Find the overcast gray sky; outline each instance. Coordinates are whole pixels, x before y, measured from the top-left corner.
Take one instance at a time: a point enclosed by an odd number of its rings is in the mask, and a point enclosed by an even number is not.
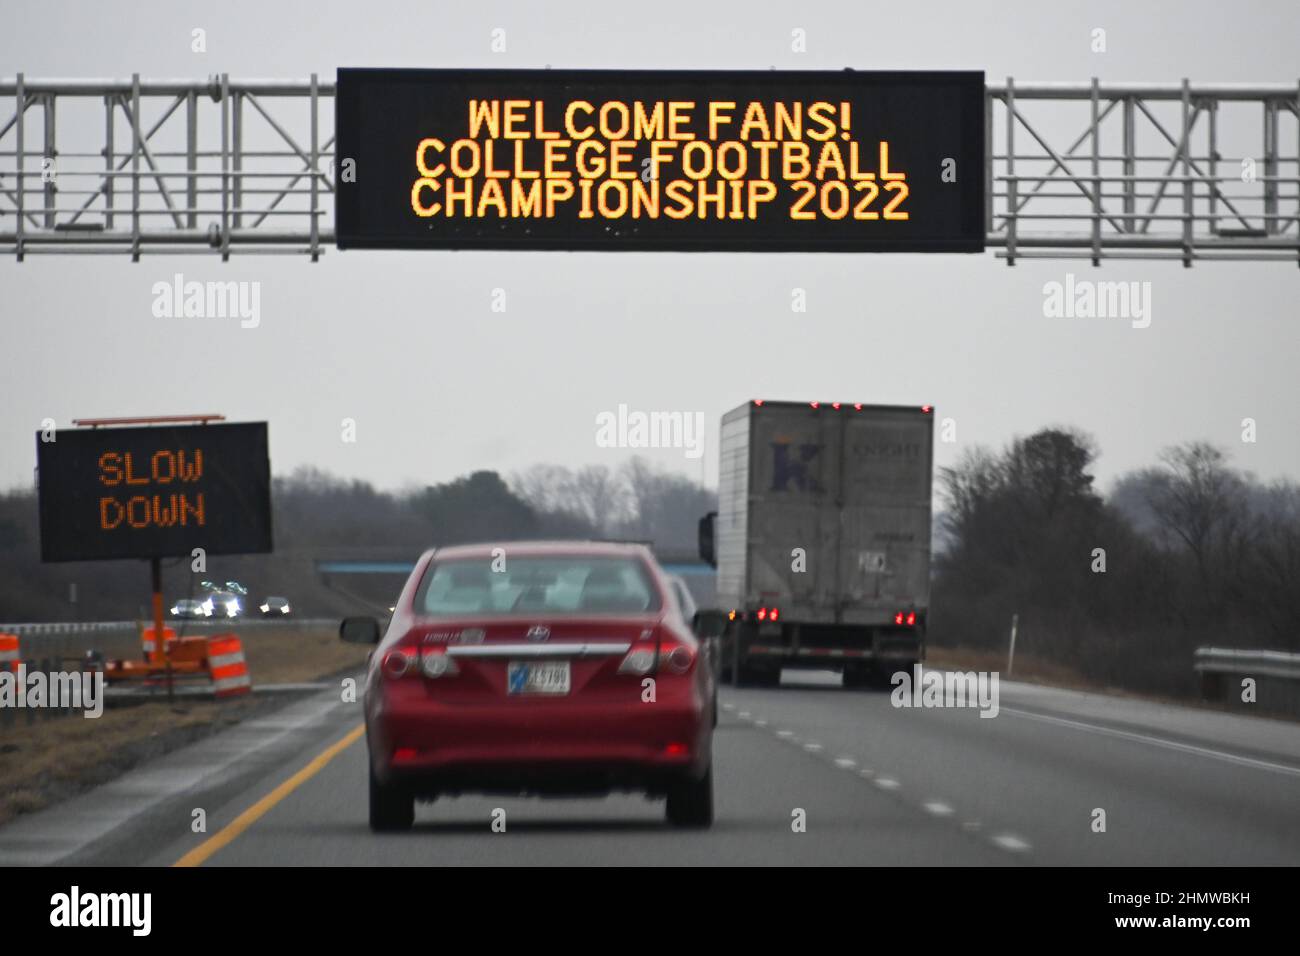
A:
[[[1053,422],[1079,426],[1098,439],[1101,480],[1152,462],[1160,447],[1193,438],[1214,440],[1261,477],[1300,476],[1300,269],[1293,264],[1106,263],[1024,262],[1011,269],[988,252],[982,256],[331,252],[315,265],[304,257],[171,257],[39,256],[0,260],[0,354],[4,355],[0,437],[0,488],[31,482],[34,432],[42,419],[202,411],[270,422],[273,468],[278,474],[308,463],[385,487],[444,480],[480,467],[510,472],[538,462],[618,464],[634,452],[596,446],[595,417],[624,403],[635,409],[704,412],[708,437],[703,476],[716,481],[716,421],[725,410],[752,397],[930,404],[957,423],[958,442],[936,446],[939,466],[973,443],[998,444]],[[0,76],[116,77],[234,76],[303,78],[344,66],[984,69],[991,80],[1217,81],[1295,83],[1300,75],[1300,5],[1293,3],[864,3],[695,2],[496,4],[383,2],[61,3],[6,0],[0,39]],[[156,320],[151,286],[181,270],[188,279],[251,279],[262,283],[261,327],[244,331],[235,320]],[[1141,331],[1122,320],[1045,319],[1042,288],[1070,271],[1087,278],[1150,281],[1154,321]],[[697,478],[702,465],[673,450],[652,457]],[[1258,420],[1258,443],[1239,441],[1244,417]],[[1107,53],[1090,52],[1090,30],[1107,30]],[[340,419],[357,420],[357,442],[341,441]],[[207,53],[190,51],[194,27],[207,30]],[[789,309],[794,287],[807,290],[806,314]],[[489,309],[494,288],[507,290],[507,312]],[[794,28],[806,30],[807,53],[790,51]],[[490,52],[494,28],[506,30],[507,52]]]

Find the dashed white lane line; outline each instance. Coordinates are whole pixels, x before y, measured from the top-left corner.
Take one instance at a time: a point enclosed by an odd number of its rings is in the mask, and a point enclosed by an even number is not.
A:
[[[1001,834],[992,838],[993,843],[1003,849],[1013,852],[1026,852],[1031,849],[1030,844],[1026,841],[1012,834]]]
[[[854,758],[845,755],[834,758],[834,765],[841,769],[855,771],[861,778],[872,781],[880,790],[893,791],[901,790],[901,784],[897,779],[887,776],[877,777],[871,768],[859,768]],[[990,838],[993,844],[1006,851],[1016,853],[1025,853],[1032,849],[1028,842],[1014,834],[1004,833]],[[941,818],[955,817],[955,809],[945,802],[931,799],[920,804],[923,810],[933,816]],[[773,731],[778,738],[797,744],[801,743],[800,738],[792,731],[784,728]],[[983,828],[981,821],[970,820],[961,822],[961,828],[968,833],[979,833]],[[766,728],[769,723],[763,718],[753,718],[749,711],[740,711],[737,715],[740,719],[753,720],[755,727]],[[814,740],[802,744],[804,750],[810,753],[818,753],[824,751],[824,746]],[[723,704],[725,710],[735,710],[733,705]]]

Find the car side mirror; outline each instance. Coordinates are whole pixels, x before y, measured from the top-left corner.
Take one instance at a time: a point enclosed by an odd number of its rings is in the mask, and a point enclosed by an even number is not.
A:
[[[715,523],[718,512],[709,512],[698,521],[698,550],[700,558],[707,564],[716,568],[717,564],[715,552]]]
[[[340,622],[339,635],[341,640],[348,643],[373,645],[379,643],[381,635],[378,621],[372,617],[347,617]]]
[[[694,616],[693,628],[698,637],[705,638],[712,638],[719,637],[725,632],[729,619],[727,614],[721,610],[707,609],[698,611]]]

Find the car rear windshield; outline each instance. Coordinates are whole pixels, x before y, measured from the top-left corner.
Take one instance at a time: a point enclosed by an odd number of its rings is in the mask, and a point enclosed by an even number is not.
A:
[[[643,563],[635,558],[588,556],[545,556],[515,557],[505,556],[495,561],[491,558],[436,561],[429,567],[415,598],[416,613],[433,616],[476,615],[532,615],[549,612],[585,614],[641,612],[659,610],[660,600]]]

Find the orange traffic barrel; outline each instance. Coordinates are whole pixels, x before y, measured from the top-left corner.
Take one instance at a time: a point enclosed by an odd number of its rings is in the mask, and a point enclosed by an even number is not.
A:
[[[160,653],[162,649],[157,646],[154,628],[150,626],[143,629],[142,636],[142,647],[145,660],[149,662],[161,662]],[[163,630],[164,640],[167,644],[174,642],[176,636],[174,629],[165,625]]]
[[[245,694],[251,692],[251,680],[240,639],[234,634],[214,635],[208,639],[208,667],[213,681],[215,696],[221,698]]]
[[[0,670],[9,670],[17,674],[21,660],[18,634],[14,634],[0,633]]]

